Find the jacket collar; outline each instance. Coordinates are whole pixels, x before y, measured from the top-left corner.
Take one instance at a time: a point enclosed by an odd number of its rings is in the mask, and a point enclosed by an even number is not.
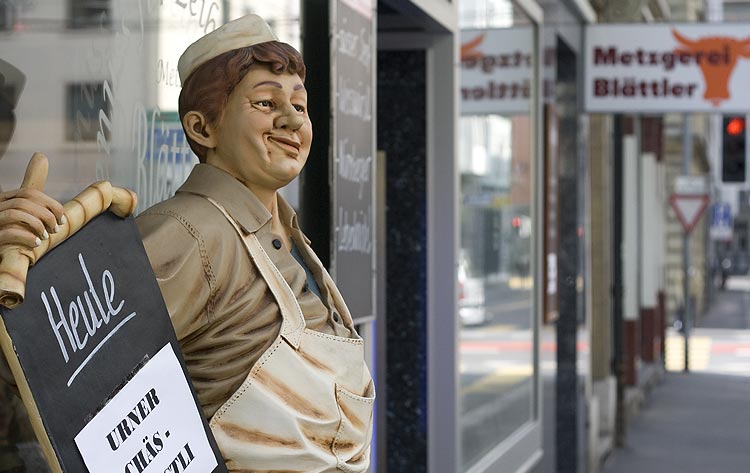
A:
[[[271,219],[271,213],[249,189],[227,172],[209,164],[202,163],[195,166],[186,181],[177,191],[189,193],[211,198],[222,204],[228,212],[247,233],[255,233]],[[277,193],[279,216],[283,224],[299,230],[296,213],[281,195]]]

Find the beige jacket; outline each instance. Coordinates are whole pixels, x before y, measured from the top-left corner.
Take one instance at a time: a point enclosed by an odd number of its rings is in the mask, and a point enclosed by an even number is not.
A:
[[[256,234],[263,247],[292,289],[305,317],[307,328],[327,334],[348,337],[352,334],[344,324],[322,275],[323,269],[310,254],[293,209],[279,196],[279,209],[282,223],[290,228],[290,232],[320,288],[322,300],[307,288],[305,272],[280,242],[282,236],[271,233],[271,214],[245,186],[224,171],[206,164],[198,164],[173,198],[161,203],[142,213],[136,221],[180,343],[190,376],[206,416],[210,417],[244,381],[256,361],[277,337],[281,323],[281,316],[277,305],[265,282],[251,262],[240,239],[225,218],[205,197],[210,197],[225,207],[236,219],[244,231]]]

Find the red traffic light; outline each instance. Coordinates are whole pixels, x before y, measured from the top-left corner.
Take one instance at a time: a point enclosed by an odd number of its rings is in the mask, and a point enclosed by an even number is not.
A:
[[[733,136],[737,136],[743,133],[745,126],[745,122],[743,118],[735,117],[730,119],[726,125],[726,131],[729,135]]]

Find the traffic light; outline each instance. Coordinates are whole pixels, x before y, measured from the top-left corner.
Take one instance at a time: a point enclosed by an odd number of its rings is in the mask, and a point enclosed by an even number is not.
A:
[[[737,183],[744,183],[746,179],[746,122],[744,116],[723,116],[722,141],[722,182]]]

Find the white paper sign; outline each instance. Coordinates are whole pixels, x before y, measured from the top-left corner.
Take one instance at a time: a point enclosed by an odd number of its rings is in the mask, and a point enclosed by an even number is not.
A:
[[[677,194],[702,194],[706,193],[706,179],[704,176],[688,175],[680,175],[675,177],[674,184],[674,192]]]
[[[190,390],[171,345],[163,347],[82,430],[74,439],[90,472],[97,473],[123,472],[128,473],[211,473],[217,464],[203,427],[200,413],[196,407]]]

